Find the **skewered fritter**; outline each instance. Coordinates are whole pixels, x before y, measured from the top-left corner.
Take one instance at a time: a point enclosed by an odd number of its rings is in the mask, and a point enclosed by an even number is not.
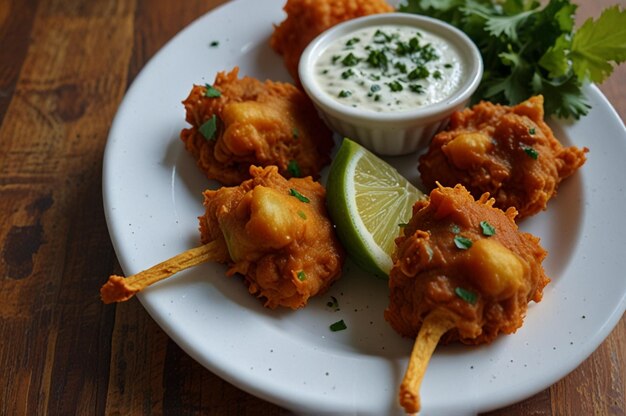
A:
[[[132,277],[111,276],[101,290],[102,300],[107,303],[127,300],[140,290],[181,270],[206,261],[214,261],[229,264],[227,275],[242,274],[250,293],[264,299],[265,307],[274,308],[281,306],[296,309],[306,305],[308,298],[326,290],[340,275],[345,255],[334,233],[333,227],[327,216],[325,205],[325,188],[310,177],[285,179],[274,165],[264,168],[252,166],[249,171],[252,178],[235,187],[223,187],[215,191],[204,191],[205,214],[199,218],[202,246],[192,249]]]
[[[219,72],[212,86],[195,85],[183,103],[186,111],[186,120],[192,127],[183,129],[180,136],[187,149],[197,160],[198,165],[208,178],[216,180],[225,185],[237,185],[249,178],[249,167],[275,165],[284,177],[319,177],[320,170],[330,162],[330,152],[334,144],[331,131],[322,122],[309,98],[292,84],[269,81],[262,82],[252,77],[238,78],[238,67],[229,72]]]
[[[287,18],[276,27],[270,40],[271,47],[279,54],[283,56],[286,68],[296,82],[299,83],[298,67],[301,54],[311,41],[324,31],[344,21],[369,15],[394,11],[393,7],[388,4],[383,0],[288,0],[284,8]]]
[[[309,178],[293,178],[287,180],[280,176],[276,167],[260,168],[251,166],[250,171],[252,178],[238,187],[220,189],[204,193],[206,212],[200,219],[201,238],[203,243],[211,241],[222,241],[230,255],[228,275],[239,273],[244,275],[250,293],[266,299],[265,305],[271,308],[278,306],[287,306],[295,309],[305,305],[308,298],[326,289],[340,274],[344,255],[327,215],[325,205],[325,188]]]
[[[490,343],[500,333],[509,334],[515,332],[522,324],[530,301],[540,302],[544,287],[549,281],[541,264],[547,253],[539,244],[539,239],[527,233],[520,232],[514,220],[516,213],[514,207],[503,211],[493,206],[495,201],[485,193],[477,202],[462,185],[452,188],[440,186],[431,192],[429,200],[420,200],[414,206],[412,218],[396,242],[397,247],[394,257],[394,264],[389,277],[390,301],[384,317],[398,333],[406,337],[419,337],[414,352],[418,356],[407,372],[408,379],[401,390],[401,402],[414,412],[419,408],[419,398],[415,395],[421,379],[414,374],[422,372],[441,336],[441,342],[459,341],[466,344]],[[428,349],[420,338],[429,338]]]
[[[518,210],[517,221],[544,210],[549,199],[556,195],[557,189],[561,181],[571,175],[585,162],[588,149],[562,146],[544,120],[543,96],[537,96],[512,107],[482,102],[473,107],[453,114],[447,129],[439,133],[433,138],[427,153],[420,158],[419,169],[423,183],[429,189],[435,188],[437,182],[445,186],[453,186],[458,183],[463,184],[477,199],[486,191],[495,199],[495,206],[504,209],[512,206]]]

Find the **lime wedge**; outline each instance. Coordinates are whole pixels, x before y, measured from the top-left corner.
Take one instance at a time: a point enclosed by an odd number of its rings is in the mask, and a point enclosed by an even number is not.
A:
[[[365,270],[381,277],[387,277],[392,267],[391,256],[395,248],[394,240],[399,235],[402,225],[407,223],[411,217],[413,204],[424,195],[408,181],[392,166],[352,140],[345,139],[331,165],[327,182],[327,203],[330,215],[335,223],[339,238],[353,260]]]

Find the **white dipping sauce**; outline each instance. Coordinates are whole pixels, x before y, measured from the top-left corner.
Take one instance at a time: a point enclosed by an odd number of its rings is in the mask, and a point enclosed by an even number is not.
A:
[[[425,30],[409,26],[385,25],[360,29],[337,39],[326,48],[317,60],[314,73],[318,84],[329,96],[343,104],[357,108],[377,112],[398,112],[423,107],[446,100],[458,90],[466,76],[465,66],[458,49],[442,38]]]

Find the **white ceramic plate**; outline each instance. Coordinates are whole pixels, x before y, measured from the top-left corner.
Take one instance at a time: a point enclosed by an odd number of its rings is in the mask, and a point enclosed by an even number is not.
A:
[[[438,349],[429,367],[421,390],[424,415],[471,414],[508,405],[542,390],[576,368],[600,344],[623,315],[626,304],[626,271],[624,209],[626,202],[623,177],[626,154],[626,131],[615,111],[595,87],[585,90],[594,108],[587,117],[575,123],[553,123],[557,134],[565,143],[589,147],[588,161],[576,175],[565,182],[547,211],[525,221],[521,228],[540,236],[549,253],[545,265],[552,280],[541,303],[531,305],[525,324],[515,335],[501,337],[491,345],[478,347],[450,346]],[[139,298],[152,317],[188,354],[213,372],[246,391],[300,413],[383,414],[401,413],[396,394],[413,341],[400,338],[382,318],[387,301],[386,284],[348,264],[346,274],[325,294],[314,299],[302,311],[268,310],[248,292],[239,277],[225,278],[222,265],[204,264],[145,290]],[[130,88],[112,125],[105,155],[103,185],[107,221],[117,256],[125,273],[132,274],[199,244],[197,216],[202,214],[201,190],[217,186],[201,174],[177,137],[185,126],[182,102],[193,84],[212,83],[215,73],[239,65],[243,75],[289,81],[281,59],[267,46],[273,24],[283,21],[283,0],[238,0],[206,14],[175,37],[149,62]],[[415,158],[390,159],[410,178],[417,179]],[[349,329],[332,333],[328,326],[343,318]],[[332,295],[339,301],[339,312],[326,306]]]

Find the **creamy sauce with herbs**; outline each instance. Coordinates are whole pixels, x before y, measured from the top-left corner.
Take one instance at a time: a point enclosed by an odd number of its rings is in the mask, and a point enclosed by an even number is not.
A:
[[[394,112],[415,109],[446,100],[458,90],[467,74],[459,52],[444,39],[429,32],[409,26],[385,25],[360,29],[337,39],[324,51],[316,62],[315,73],[317,83],[325,92],[339,102],[353,107],[376,112]]]

